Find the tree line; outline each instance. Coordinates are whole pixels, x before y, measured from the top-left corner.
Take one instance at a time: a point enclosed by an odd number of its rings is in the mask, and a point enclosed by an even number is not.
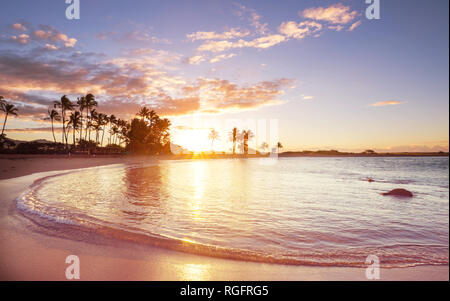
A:
[[[255,136],[253,132],[249,129],[245,129],[241,131],[236,127],[234,127],[229,134],[229,139],[232,143],[232,154],[235,155],[237,145],[243,155],[248,155],[248,142],[252,140]],[[210,131],[208,135],[208,139],[211,140],[211,149],[214,153],[214,141],[220,140],[220,136],[218,132],[214,129],[210,129]],[[259,148],[265,153],[269,148],[268,142],[262,142]],[[276,146],[278,150],[284,147],[279,141]]]
[[[54,101],[52,105],[48,110],[48,115],[43,120],[50,121],[52,134],[55,145],[62,146],[66,152],[82,151],[121,152],[127,151],[132,153],[155,154],[170,152],[170,120],[161,117],[153,110],[144,107],[129,121],[119,118],[112,114],[108,115],[97,111],[98,103],[92,93],[84,96],[78,97],[76,101],[71,101],[67,95],[63,95],[58,101]],[[2,130],[1,139],[6,140],[5,127],[9,115],[18,115],[18,108],[0,96],[0,108],[5,114]],[[60,124],[61,128],[61,138],[59,142],[55,134],[55,123]],[[68,141],[70,136],[72,143]]]

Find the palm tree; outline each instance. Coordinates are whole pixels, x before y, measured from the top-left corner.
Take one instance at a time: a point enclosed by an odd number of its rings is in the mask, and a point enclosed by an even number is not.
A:
[[[62,142],[66,144],[66,149],[68,145],[66,130],[65,125],[66,127],[66,111],[71,111],[74,109],[74,105],[66,95],[63,95],[60,100],[61,101],[55,101],[54,104],[54,108],[60,108],[61,110],[61,116],[63,129],[62,138]]]
[[[243,130],[242,132],[243,144],[244,150],[244,154],[247,155],[248,153],[248,141],[252,139],[254,136],[253,132],[250,130]]]
[[[0,96],[0,108],[4,106],[6,103],[6,101],[3,96]]]
[[[279,154],[279,151],[282,147],[283,149],[283,146],[280,141],[279,143],[278,141],[277,146],[277,151]]]
[[[91,122],[92,116],[88,114],[91,112],[92,112],[94,107],[98,106],[97,100],[96,102],[95,100],[95,96],[92,94],[87,94],[85,98],[86,103],[85,104],[86,113],[86,117],[88,121],[87,123],[88,125],[86,128],[85,136],[85,140],[87,139],[88,133],[89,131],[89,142],[90,140],[90,129],[92,126],[92,120]]]
[[[103,146],[104,135],[105,131],[105,127],[108,123],[109,122],[108,117],[106,114],[100,113],[99,116],[98,120],[100,124],[101,129],[100,129],[102,132],[102,136],[100,144],[100,146]]]
[[[61,118],[58,112],[54,109],[48,109],[48,116],[50,116],[44,119],[47,120],[51,120],[52,132],[52,133],[55,143],[57,143],[54,132],[54,121],[60,121],[61,119]]]
[[[108,119],[109,123],[109,135],[110,133],[109,137],[108,144],[111,144],[111,139],[112,133],[111,128],[112,130],[112,123],[113,125],[116,121],[118,119],[114,116],[116,115],[110,115]]]
[[[215,129],[211,129],[210,133],[209,134],[208,139],[212,141],[211,147],[212,151],[213,153],[214,151],[213,145],[214,141],[219,139],[219,134]]]
[[[6,105],[6,101],[3,96],[0,96],[0,111],[3,111],[4,106]],[[0,138],[4,137],[2,136],[4,135],[0,135]]]
[[[266,149],[270,148],[269,147],[269,145],[265,142],[263,142],[260,147],[263,151],[265,153],[266,153]]]
[[[75,148],[76,142],[76,140],[75,135],[77,130],[79,130],[82,123],[81,118],[81,113],[78,111],[74,111],[76,112],[71,113],[69,117],[68,127],[69,126],[71,126],[73,130],[73,145]]]
[[[7,103],[3,98],[3,102],[1,104],[0,110],[4,112],[5,114],[5,116],[2,131],[1,136],[3,136],[7,120],[8,116],[8,115],[12,115],[17,116],[18,114],[18,108],[13,104],[11,104]]]
[[[77,104],[79,108],[81,120],[80,130],[80,134],[79,141],[83,140],[82,139],[83,127],[83,112],[86,107],[87,103],[86,98],[85,96],[80,96],[82,97],[77,98]]]
[[[122,142],[123,138],[124,139],[126,134],[128,130],[128,126],[129,126],[128,122],[122,119],[118,119],[117,122],[119,132],[118,135],[119,141],[118,145],[120,146]]]
[[[235,127],[234,127],[231,133],[231,136],[233,144],[233,155],[235,155],[236,144],[238,133],[238,129]]]
[[[113,144],[116,144],[117,134],[119,134],[120,133],[119,128],[116,124],[114,125],[113,126],[111,130],[113,134]]]
[[[150,114],[150,110],[146,107],[142,107],[136,115],[142,117],[140,118],[145,119],[149,118]]]
[[[150,122],[150,126],[154,126],[153,125],[155,122],[159,117],[154,110],[151,110],[148,114],[148,118]]]
[[[97,118],[98,113],[97,113],[96,109],[92,109],[91,111],[90,109],[88,124],[87,128],[88,132],[88,139],[90,142],[91,138],[91,129],[95,129],[95,121]]]

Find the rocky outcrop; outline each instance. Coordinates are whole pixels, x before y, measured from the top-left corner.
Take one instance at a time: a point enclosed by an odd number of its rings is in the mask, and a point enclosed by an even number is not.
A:
[[[387,196],[407,197],[413,197],[413,193],[405,189],[394,189],[390,191],[385,193],[382,193],[382,195]]]

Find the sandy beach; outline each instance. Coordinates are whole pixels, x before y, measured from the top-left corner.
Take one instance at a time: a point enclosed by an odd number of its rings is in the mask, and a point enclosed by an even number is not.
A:
[[[14,200],[36,180],[45,176],[54,175],[69,169],[89,168],[111,164],[119,164],[141,160],[143,158],[104,157],[90,158],[68,158],[37,156],[13,156],[0,158],[0,193],[0,280],[65,280],[66,257],[73,254],[80,258],[81,280],[241,280],[366,280],[364,268],[348,268],[281,265],[240,261],[201,256],[145,245],[141,245],[86,233],[82,236],[74,234],[74,237],[56,237],[48,230],[26,218],[16,208]],[[449,266],[421,266],[409,268],[398,268],[384,269],[381,261],[381,280],[449,280]]]

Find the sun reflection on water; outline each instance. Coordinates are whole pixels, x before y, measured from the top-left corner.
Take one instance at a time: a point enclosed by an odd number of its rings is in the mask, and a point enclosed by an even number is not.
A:
[[[195,264],[191,263],[189,264],[181,264],[177,266],[179,271],[179,277],[181,280],[188,281],[202,281],[209,280],[210,278],[210,265],[208,264]]]

